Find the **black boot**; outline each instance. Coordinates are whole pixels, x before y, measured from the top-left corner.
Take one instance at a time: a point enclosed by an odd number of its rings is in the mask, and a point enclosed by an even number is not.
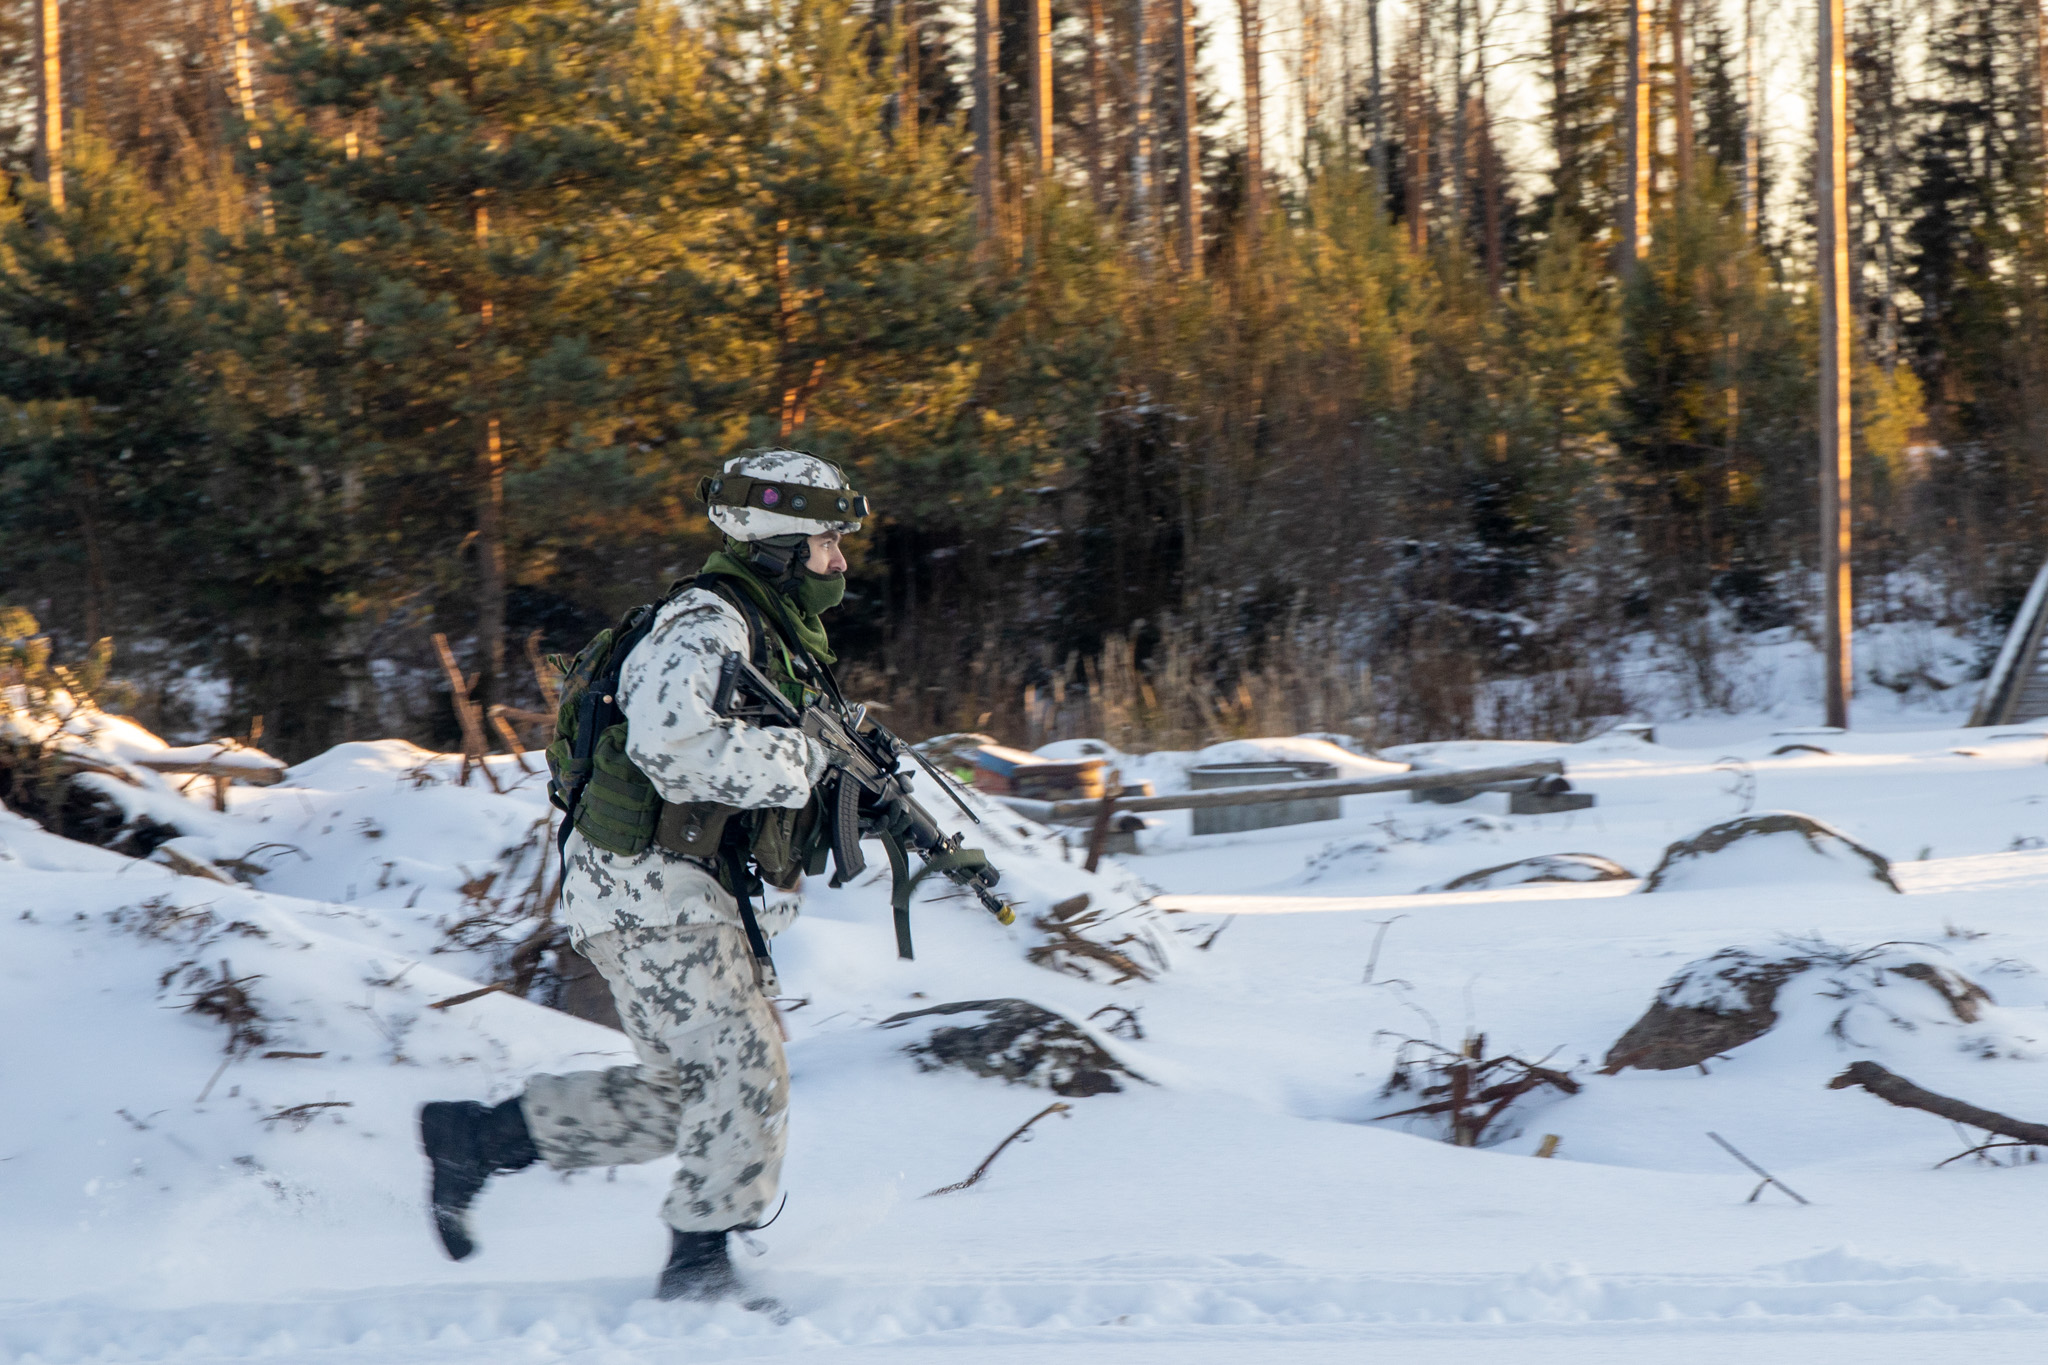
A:
[[[471,1101],[427,1103],[420,1111],[420,1136],[432,1172],[430,1199],[436,1230],[449,1257],[460,1262],[476,1250],[468,1226],[468,1208],[491,1175],[520,1170],[539,1160],[518,1097],[490,1107]]]
[[[670,1257],[660,1276],[655,1297],[664,1301],[681,1299],[708,1301],[735,1296],[742,1286],[728,1256],[726,1231],[692,1232],[672,1230],[672,1247]]]

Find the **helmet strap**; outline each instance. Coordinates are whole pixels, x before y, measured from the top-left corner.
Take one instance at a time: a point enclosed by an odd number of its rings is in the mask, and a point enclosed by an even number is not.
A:
[[[772,586],[786,594],[792,593],[801,583],[808,560],[808,535],[790,534],[751,541],[733,543],[743,561]]]

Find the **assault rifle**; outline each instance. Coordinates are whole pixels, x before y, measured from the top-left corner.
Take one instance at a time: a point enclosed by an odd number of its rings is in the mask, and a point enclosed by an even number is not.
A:
[[[866,715],[866,708],[858,705],[843,713],[832,698],[799,709],[739,651],[727,651],[713,705],[720,716],[798,728],[828,751],[833,765],[825,795],[834,868],[831,886],[844,885],[867,868],[861,845],[862,834],[879,835],[889,853],[893,878],[892,902],[900,957],[912,958],[908,916],[910,891],[925,874],[937,873],[972,893],[1001,924],[1013,924],[1015,912],[993,892],[1001,876],[980,850],[962,847],[962,836],[943,834],[935,818],[909,793],[910,775],[897,770],[906,755],[924,768],[971,821],[981,822],[950,785],[951,780],[922,754]],[[925,867],[915,879],[909,874],[905,848],[918,853]]]

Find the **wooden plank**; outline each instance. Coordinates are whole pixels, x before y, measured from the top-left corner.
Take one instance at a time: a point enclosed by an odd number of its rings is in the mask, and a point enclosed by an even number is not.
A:
[[[221,761],[199,762],[182,760],[168,761],[143,757],[131,760],[136,766],[169,775],[196,775],[222,780],[233,780],[259,786],[275,785],[283,780],[285,772],[283,765],[272,767],[256,767]]]
[[[1544,760],[1478,769],[1428,769],[1379,778],[1227,788],[1163,796],[1130,798],[1115,802],[1115,811],[1134,813],[1170,810],[1207,808],[1301,800],[1315,797],[1362,795],[1440,787],[1477,787],[1493,783],[1564,775],[1565,765],[1559,760]],[[1090,800],[1050,802],[1030,801],[1019,798],[998,798],[1011,808],[1028,817],[1050,822],[1071,822],[1094,817],[1102,803]]]
[[[2020,700],[2021,682],[2015,675],[2023,670],[2038,671],[2040,655],[2045,645],[2041,628],[2048,602],[2048,562],[2044,562],[2037,573],[1989,674],[1969,722],[1970,726],[2009,724]]]

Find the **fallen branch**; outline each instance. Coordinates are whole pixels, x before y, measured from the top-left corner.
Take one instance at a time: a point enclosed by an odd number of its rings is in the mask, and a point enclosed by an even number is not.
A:
[[[327,1054],[323,1051],[304,1051],[272,1050],[261,1054],[263,1059],[321,1059]]]
[[[512,983],[505,981],[499,981],[484,987],[431,1003],[427,1008],[438,1010],[444,1010],[473,1001],[493,993],[508,991]]]
[[[928,1198],[963,1190],[972,1186],[982,1179],[994,1162],[1007,1147],[1022,1138],[1035,1123],[1051,1114],[1057,1113],[1066,1114],[1072,1107],[1064,1102],[1055,1102],[1039,1112],[1003,1140],[965,1180],[928,1192],[924,1197]]]
[[[232,878],[204,859],[185,853],[166,843],[157,850],[171,870],[179,874],[204,879],[231,886],[238,885]]]
[[[316,1111],[337,1107],[353,1107],[352,1102],[342,1101],[320,1101],[303,1103],[288,1107],[263,1118],[261,1122],[289,1121],[302,1130],[316,1115]]]
[[[1827,1084],[1830,1089],[1859,1087],[1895,1106],[1921,1110],[1955,1122],[2029,1144],[2048,1146],[2048,1125],[2017,1119],[1927,1090],[1873,1061],[1856,1061]]]

